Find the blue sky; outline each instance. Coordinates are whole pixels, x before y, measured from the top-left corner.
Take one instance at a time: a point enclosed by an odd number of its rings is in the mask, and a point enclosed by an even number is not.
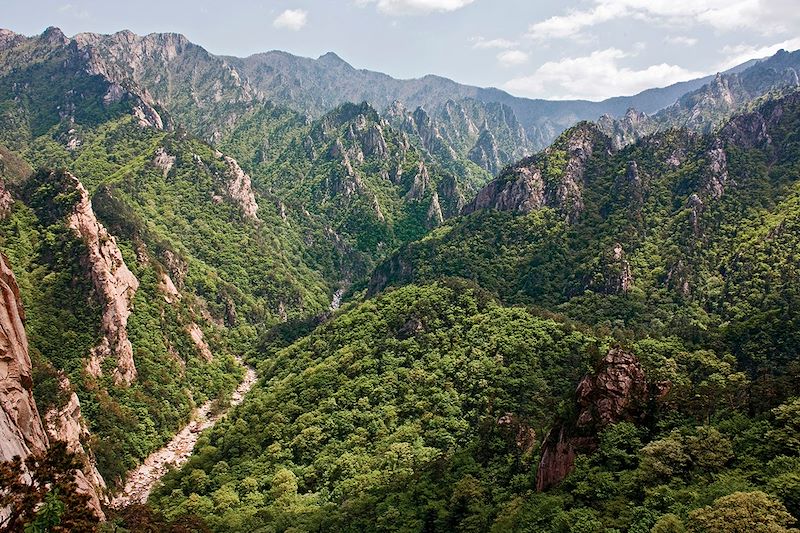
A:
[[[180,32],[213,53],[243,56],[276,48],[312,58],[332,50],[356,67],[378,70],[403,79],[433,73],[474,85],[499,87],[517,95],[557,99],[582,98],[597,100],[611,96],[625,95],[722,70],[751,58],[769,55],[781,48],[800,49],[800,11],[797,0],[566,0],[562,2],[534,0],[259,0],[143,0],[129,1],[95,0],[3,0],[0,26],[32,36],[55,24],[70,36],[83,31],[108,33],[127,28],[139,34],[168,31]]]

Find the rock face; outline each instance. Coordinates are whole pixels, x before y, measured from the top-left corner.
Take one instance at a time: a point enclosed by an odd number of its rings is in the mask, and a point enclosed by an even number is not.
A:
[[[251,180],[250,176],[243,171],[236,160],[228,156],[222,156],[225,162],[228,170],[225,183],[226,189],[231,199],[240,206],[245,216],[251,220],[258,221],[257,213],[258,208],[252,188]]]
[[[648,381],[641,365],[633,354],[620,348],[612,348],[600,362],[593,373],[584,377],[578,385],[576,392],[577,415],[573,421],[560,424],[551,429],[544,441],[537,476],[537,490],[542,491],[557,484],[569,474],[574,467],[575,456],[579,453],[592,453],[597,449],[599,432],[610,425],[623,421],[641,421],[647,414],[648,407],[651,401],[662,397],[668,390],[670,384],[653,384]]]
[[[187,332],[192,340],[201,356],[207,361],[211,361],[213,359],[213,355],[206,341],[205,340],[203,332],[197,324],[193,322],[187,328]]]
[[[620,243],[615,243],[611,249],[601,257],[598,271],[599,277],[593,276],[586,285],[587,288],[607,294],[614,294],[627,293],[633,285],[634,281],[631,265],[627,259],[623,247]]]
[[[72,213],[68,218],[68,225],[86,245],[87,251],[85,266],[89,273],[95,290],[103,307],[101,329],[103,337],[99,345],[93,349],[87,369],[92,375],[99,376],[102,372],[100,364],[106,357],[114,356],[118,363],[113,377],[117,384],[130,384],[137,376],[131,343],[128,338],[127,323],[134,295],[139,286],[139,282],[124,262],[123,256],[114,239],[97,219],[91,205],[87,191],[76,177],[70,176],[79,195],[79,199]]]
[[[68,450],[83,459],[84,465],[83,469],[77,472],[75,479],[79,492],[86,494],[90,497],[89,505],[95,513],[102,521],[105,517],[100,503],[107,500],[105,495],[106,485],[105,481],[97,469],[93,456],[87,450],[82,443],[90,433],[81,414],[81,409],[78,397],[71,389],[69,380],[63,375],[59,387],[70,394],[68,402],[59,409],[54,408],[45,413],[46,428],[51,441],[62,441],[66,443]]]
[[[656,131],[656,126],[647,115],[633,108],[629,108],[623,117],[617,119],[607,114],[602,116],[597,123],[600,128],[611,140],[613,145],[618,149],[634,142],[643,136],[652,133]]]
[[[79,491],[90,496],[90,507],[100,519],[104,518],[100,503],[105,483],[97,470],[94,462],[81,444],[81,438],[88,434],[82,418],[77,395],[72,393],[69,401],[62,409],[48,411],[45,416],[47,432],[38,411],[32,393],[33,384],[27,337],[23,325],[24,313],[16,281],[5,256],[0,253],[0,461],[7,461],[16,456],[23,458],[35,453],[44,453],[53,441],[65,441],[70,450],[83,460],[86,467],[75,476]],[[62,386],[69,390],[69,382],[63,377]]]
[[[48,446],[48,441],[32,393],[32,371],[27,338],[23,325],[24,313],[17,284],[6,257],[0,253],[0,461],[7,461],[18,455],[23,458],[31,454],[45,451]]]
[[[703,133],[710,133],[729,117],[743,109],[748,103],[772,93],[788,93],[800,86],[800,52],[788,52],[781,50],[773,56],[758,62],[744,71],[720,73],[704,85],[683,95],[674,103],[649,116],[630,111],[622,118],[615,120],[610,117],[603,117],[600,121],[601,128],[610,136],[618,147],[629,144],[657,131],[666,131],[673,128],[680,127]],[[759,139],[757,131],[751,131],[751,136],[742,138]]]
[[[0,177],[0,220],[6,217],[9,213],[14,202],[13,198],[6,188],[3,180]]]
[[[164,148],[159,148],[156,152],[153,161],[153,165],[162,170],[164,177],[167,176],[174,165],[176,161],[176,157],[172,155],[168,154]]]
[[[463,214],[468,214],[477,210],[487,208],[525,213],[544,207],[551,207],[561,212],[567,222],[573,222],[580,216],[584,207],[582,195],[584,184],[583,179],[587,163],[598,146],[609,146],[609,140],[600,133],[596,126],[588,124],[581,124],[567,132],[552,146],[543,152],[525,160],[503,172],[500,176],[488,184],[479,192],[474,200],[463,209]],[[566,164],[561,167],[558,161],[562,156],[566,156]]]

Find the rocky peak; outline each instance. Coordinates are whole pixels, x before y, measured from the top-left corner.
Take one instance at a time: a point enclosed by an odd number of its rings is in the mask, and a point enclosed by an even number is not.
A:
[[[114,381],[119,384],[130,384],[137,376],[131,343],[128,338],[127,323],[134,295],[139,286],[139,282],[127,266],[114,238],[97,219],[92,207],[87,191],[78,179],[68,174],[65,178],[78,194],[78,200],[67,220],[67,224],[86,245],[85,266],[91,278],[94,289],[103,309],[101,326],[102,338],[100,344],[93,349],[87,369],[94,376],[101,375],[101,361],[107,357],[114,356],[117,361],[117,367],[114,373]]]
[[[444,221],[444,217],[440,203],[438,193],[434,191],[426,217],[427,225],[430,228],[440,226]]]
[[[21,42],[25,41],[27,39],[25,37],[7,29],[0,29],[0,51],[15,46]]]
[[[483,129],[480,134],[476,143],[468,154],[467,158],[494,175],[501,170],[503,163],[495,137],[489,129]]]
[[[551,207],[560,211],[568,222],[574,222],[583,211],[582,193],[584,185],[583,178],[587,163],[597,148],[609,149],[609,141],[594,125],[583,123],[566,132],[548,149],[507,169],[481,190],[473,201],[464,208],[464,214],[487,208],[526,213],[542,207]],[[561,157],[566,154],[566,164],[561,168],[553,168]]]
[[[58,27],[50,26],[43,32],[41,36],[43,40],[49,44],[58,45],[65,45],[69,43],[69,39],[65,35]]]
[[[566,149],[568,156],[567,164],[556,185],[555,197],[550,199],[550,205],[559,209],[565,216],[568,222],[574,222],[582,212],[584,207],[582,193],[584,184],[583,179],[588,159],[592,156],[594,148],[594,142],[597,130],[592,127],[577,127],[567,138]]]
[[[350,67],[350,65],[334,52],[330,51],[318,57],[317,61],[324,63],[328,65],[332,65],[345,66]]]
[[[597,122],[598,126],[610,139],[615,148],[619,149],[638,140],[638,139],[647,134],[652,133],[656,130],[656,124],[652,122],[647,114],[639,111],[633,108],[629,108],[623,116],[617,119],[607,114],[602,116]]]
[[[405,196],[406,200],[418,201],[423,199],[426,193],[430,188],[431,183],[430,180],[430,176],[427,168],[423,161],[419,162],[418,170],[415,176],[411,187]]]

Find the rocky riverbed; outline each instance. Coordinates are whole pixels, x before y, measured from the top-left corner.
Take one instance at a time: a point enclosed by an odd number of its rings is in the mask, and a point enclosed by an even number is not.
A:
[[[171,467],[177,467],[186,462],[191,455],[201,433],[212,426],[218,421],[224,417],[228,410],[242,402],[246,393],[250,390],[257,380],[255,370],[245,365],[246,373],[244,378],[231,397],[230,407],[222,412],[213,416],[209,415],[212,405],[212,401],[206,402],[195,411],[190,422],[179,431],[168,444],[152,453],[137,469],[129,473],[123,490],[112,499],[110,504],[111,508],[122,508],[128,505],[138,503],[144,503],[157,482],[164,476]],[[244,365],[243,360],[238,361]]]

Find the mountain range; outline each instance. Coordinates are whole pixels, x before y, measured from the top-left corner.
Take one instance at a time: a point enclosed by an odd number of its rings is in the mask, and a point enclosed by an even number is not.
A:
[[[800,515],[797,417],[800,277],[797,271],[800,146],[800,52],[784,51],[716,75],[600,102],[530,100],[433,76],[408,81],[354,68],[331,52],[314,60],[274,51],[243,58],[216,56],[178,34],[79,34],[71,38],[50,27],[34,38],[0,29],[0,369],[0,530],[59,526],[62,530],[205,531],[723,531],[726,526],[792,532]],[[166,451],[187,464],[147,479],[153,453]],[[134,470],[148,481],[142,502],[126,492]],[[248,369],[260,376],[240,405],[236,390]],[[172,439],[206,428],[190,449],[170,449]]]

